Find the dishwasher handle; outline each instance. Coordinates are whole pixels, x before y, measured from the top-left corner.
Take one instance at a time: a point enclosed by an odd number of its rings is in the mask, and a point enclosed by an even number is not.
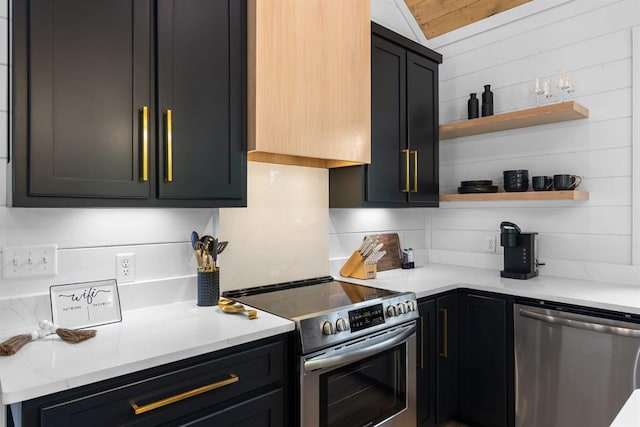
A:
[[[548,323],[571,327],[585,330],[598,332],[628,337],[640,338],[640,329],[617,326],[594,322],[588,322],[574,318],[569,314],[564,313],[552,315],[540,313],[524,309],[519,309],[520,315],[526,317]]]

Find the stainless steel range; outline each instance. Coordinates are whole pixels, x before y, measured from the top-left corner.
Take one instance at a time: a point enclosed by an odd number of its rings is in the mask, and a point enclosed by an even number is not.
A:
[[[331,276],[314,279],[225,292],[224,296],[248,305],[294,321],[298,337],[298,362],[300,402],[298,406],[300,425],[304,427],[373,426],[412,426],[416,424],[415,401],[415,326],[418,315],[416,297],[412,292],[397,292],[334,280]]]

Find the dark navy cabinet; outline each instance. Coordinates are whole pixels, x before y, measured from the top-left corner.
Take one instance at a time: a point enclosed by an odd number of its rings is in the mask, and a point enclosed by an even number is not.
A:
[[[90,385],[27,401],[22,403],[22,425],[47,427],[154,426],[200,425],[205,426],[290,426],[288,372],[288,334],[147,370]]]
[[[441,55],[427,48],[401,36],[377,24],[372,22],[371,61],[371,164],[330,170],[330,207],[438,207],[439,199],[438,138],[439,119],[438,110],[438,66],[442,61]]]
[[[474,426],[489,427],[510,427],[514,425],[514,377],[512,296],[461,289],[456,291],[419,300],[420,317],[418,342],[417,401],[418,426],[429,427],[455,420]]]
[[[245,6],[243,1],[223,0],[63,0],[40,1],[14,0],[13,5],[13,77],[12,81],[14,206],[246,206],[245,90],[246,82]]]

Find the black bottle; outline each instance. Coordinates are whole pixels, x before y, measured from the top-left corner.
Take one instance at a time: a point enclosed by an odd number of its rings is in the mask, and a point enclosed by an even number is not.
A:
[[[490,89],[490,85],[484,85],[485,90],[482,95],[482,116],[489,116],[493,115],[493,94]]]
[[[477,98],[476,93],[472,93],[470,94],[470,98],[468,101],[468,119],[472,119],[480,117],[479,116],[479,101]]]

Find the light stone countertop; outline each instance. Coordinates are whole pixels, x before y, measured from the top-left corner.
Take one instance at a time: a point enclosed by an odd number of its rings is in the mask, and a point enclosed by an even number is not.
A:
[[[122,312],[123,322],[97,327],[98,333],[95,338],[76,345],[70,345],[53,336],[27,344],[14,356],[0,357],[0,402],[5,405],[115,377],[121,375],[211,352],[294,330],[293,322],[259,311],[259,321],[249,321],[245,316],[224,314],[216,307],[197,307],[194,300]],[[333,262],[331,273],[336,279],[394,290],[415,292],[418,298],[427,297],[458,288],[468,288],[631,313],[640,314],[640,286],[612,284],[551,277],[538,277],[527,280],[504,279],[494,270],[433,264],[409,270],[394,270],[379,272],[376,279],[362,280],[340,277],[339,270],[342,264]],[[13,335],[5,334],[0,341]]]
[[[54,335],[28,343],[15,355],[0,357],[0,403],[6,405],[100,381],[176,361],[200,355],[294,330],[295,323],[259,310],[257,320],[249,320],[245,315],[224,313],[217,307],[197,307],[195,300],[176,303],[122,312],[122,322],[97,327],[96,337],[75,345],[66,343]],[[0,336],[1,342],[13,335]],[[15,331],[22,334],[28,331]]]
[[[499,270],[433,264],[406,270],[398,269],[378,272],[376,279],[364,280],[341,277],[339,271],[342,264],[332,263],[332,275],[338,280],[351,282],[398,291],[414,291],[418,299],[458,288],[466,288],[571,304],[635,314],[640,314],[640,278],[637,286],[620,284],[541,276],[526,280],[522,280],[501,278]]]

